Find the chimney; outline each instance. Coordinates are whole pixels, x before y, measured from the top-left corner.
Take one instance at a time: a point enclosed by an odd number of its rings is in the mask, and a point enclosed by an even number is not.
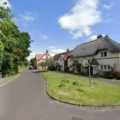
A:
[[[102,38],[104,36],[102,34],[98,34],[97,38]]]
[[[48,59],[48,50],[46,50],[46,59]]]
[[[67,52],[69,52],[69,49],[67,49]]]

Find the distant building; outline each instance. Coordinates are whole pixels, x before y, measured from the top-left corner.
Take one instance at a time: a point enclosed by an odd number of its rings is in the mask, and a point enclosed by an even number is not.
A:
[[[69,55],[72,51],[68,51],[70,50],[68,48],[67,51],[62,53],[56,54],[54,57],[55,65],[57,70],[60,71],[64,71],[67,66],[68,68],[68,60],[67,59]]]
[[[47,49],[45,54],[37,54],[35,55],[36,61],[36,65],[38,70],[44,69],[42,67],[41,65],[40,67],[40,63],[45,62],[46,62],[47,59],[51,58],[51,56],[48,51]],[[47,65],[46,68],[47,70]]]

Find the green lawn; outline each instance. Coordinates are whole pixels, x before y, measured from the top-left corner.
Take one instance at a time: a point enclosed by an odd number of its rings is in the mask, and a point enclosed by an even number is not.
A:
[[[58,100],[71,103],[83,105],[101,106],[102,105],[115,105],[120,104],[120,86],[109,84],[97,81],[92,80],[92,85],[91,89],[89,86],[89,82],[88,79],[79,77],[77,76],[66,75],[52,72],[41,72],[41,74],[45,77],[47,84],[47,90],[50,95]]]

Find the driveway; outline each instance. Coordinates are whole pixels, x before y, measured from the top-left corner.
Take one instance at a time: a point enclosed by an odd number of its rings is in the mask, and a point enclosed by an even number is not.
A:
[[[59,102],[53,101],[55,100],[50,99],[46,93],[46,85],[44,80],[42,76],[36,71],[29,71],[25,70],[27,71],[22,72],[19,78],[13,81],[5,86],[0,88],[0,120],[120,120],[120,107],[112,108],[89,108],[81,107],[65,104]],[[73,119],[75,118],[80,118],[78,119]]]

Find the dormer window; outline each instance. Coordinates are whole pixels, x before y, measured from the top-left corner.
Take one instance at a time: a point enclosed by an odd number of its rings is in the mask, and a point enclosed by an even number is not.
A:
[[[107,57],[107,52],[104,52],[104,57]]]
[[[103,52],[101,52],[101,57],[103,57]]]
[[[105,51],[106,52],[101,52],[101,57],[107,57],[107,52]]]

